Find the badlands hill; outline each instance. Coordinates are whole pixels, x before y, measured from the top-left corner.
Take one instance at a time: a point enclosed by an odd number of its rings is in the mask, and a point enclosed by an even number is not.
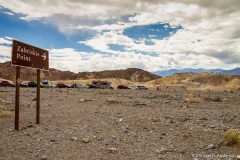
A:
[[[240,76],[236,75],[221,74],[204,72],[198,73],[177,73],[170,76],[164,77],[163,78],[159,76],[155,75],[143,70],[135,68],[130,68],[123,70],[116,70],[96,72],[83,72],[75,73],[68,71],[62,71],[55,69],[51,68],[48,72],[46,71],[41,71],[41,79],[48,79],[56,82],[63,81],[68,84],[77,83],[90,84],[94,80],[105,80],[111,82],[114,87],[120,84],[129,85],[136,85],[159,86],[185,86],[203,88],[213,88],[211,87],[223,89],[227,88],[236,89],[240,89]],[[0,78],[14,81],[15,79],[16,70],[15,67],[10,65],[10,62],[6,62],[4,63],[0,63]],[[37,70],[29,68],[21,68],[21,79],[24,81],[32,81],[36,80]]]
[[[123,79],[135,82],[145,82],[156,79],[161,78],[160,76],[155,75],[143,70],[135,68],[130,68],[123,70],[112,70],[96,72],[83,72],[75,73],[68,71],[61,71],[56,69],[50,68],[49,71],[42,71],[41,74],[41,79],[48,79],[52,81],[61,80],[80,80],[97,79],[112,78],[119,79]],[[10,65],[10,62],[6,62],[4,63],[0,63],[0,78],[6,79],[14,81],[15,79],[16,71],[16,67]],[[36,80],[37,71],[36,69],[26,68],[21,68],[21,79],[27,81]]]
[[[217,74],[204,72],[205,73],[178,73],[171,75],[173,76],[168,76],[163,78],[146,82],[147,85],[166,86],[183,86],[202,87],[229,88],[236,89],[240,89],[240,76],[236,75],[221,74]]]

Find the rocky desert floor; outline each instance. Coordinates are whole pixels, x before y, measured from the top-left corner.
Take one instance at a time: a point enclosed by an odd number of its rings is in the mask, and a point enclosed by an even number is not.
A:
[[[236,159],[240,152],[237,148],[225,145],[224,140],[224,136],[227,130],[232,129],[239,129],[240,123],[240,90],[227,90],[223,91],[188,89],[185,87],[160,87],[159,90],[154,89],[146,90],[112,90],[76,88],[67,89],[49,88],[41,88],[41,105],[40,124],[36,124],[36,88],[21,88],[20,101],[20,128],[18,131],[14,130],[15,88],[0,88],[0,105],[2,109],[10,112],[9,116],[4,116],[0,118],[0,159],[3,160],[166,160],[190,160],[213,159],[217,160],[228,159]]]

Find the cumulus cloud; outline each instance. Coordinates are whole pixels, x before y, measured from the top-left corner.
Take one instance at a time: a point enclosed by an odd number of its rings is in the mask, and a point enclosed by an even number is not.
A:
[[[0,52],[1,50],[0,58],[0,62],[10,61],[11,59],[10,60],[11,54],[11,47],[12,41],[11,37],[0,37]]]
[[[71,70],[75,72],[85,69],[86,71],[111,69],[120,69],[123,67],[138,67],[152,71],[160,70],[165,68],[198,67],[226,67],[231,64],[233,66],[238,66],[240,62],[240,0],[234,0],[220,1],[212,0],[196,0],[192,1],[186,0],[140,0],[120,1],[106,0],[102,1],[96,0],[66,0],[62,1],[54,0],[39,0],[35,1],[29,0],[22,1],[18,0],[0,0],[1,6],[10,10],[10,13],[19,14],[21,20],[28,21],[36,20],[54,24],[61,32],[67,35],[71,35],[76,33],[76,31],[92,31],[97,33],[86,40],[77,43],[88,46],[96,51],[90,53],[77,51],[70,48],[56,49],[50,50],[52,60],[50,65],[65,70]],[[146,44],[144,39],[134,39],[123,34],[125,29],[137,26],[155,24],[166,24],[165,29],[170,28],[183,27],[175,33],[172,32],[167,38],[159,39],[155,36],[150,36],[151,45]],[[110,45],[120,45],[125,50],[113,50]],[[0,43],[10,43],[6,38],[0,38]]]
[[[7,44],[7,45],[11,45],[12,43],[12,39],[9,37],[5,37],[1,38],[0,36],[0,45]]]

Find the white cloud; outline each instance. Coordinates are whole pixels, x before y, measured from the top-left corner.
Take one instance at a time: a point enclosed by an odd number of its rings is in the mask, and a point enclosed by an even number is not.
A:
[[[63,49],[56,49],[50,50],[50,68],[56,68],[62,70],[70,70],[75,72],[86,71],[95,71],[110,70],[123,69],[123,67],[128,68],[132,67],[141,68],[150,71],[155,71],[163,69],[172,68],[183,68],[182,66],[188,65],[191,66],[196,66],[193,68],[200,68],[198,67],[207,68],[212,68],[212,64],[217,63],[223,65],[220,61],[213,57],[209,57],[205,55],[183,54],[175,53],[171,55],[167,54],[162,54],[161,56],[155,57],[148,55],[141,54],[133,52],[122,52],[116,55],[107,54],[93,53],[79,52],[69,48]]]
[[[27,0],[23,1],[17,0],[0,0],[1,7],[8,8],[12,13],[20,14],[22,20],[28,21],[37,20],[53,23],[61,31],[67,35],[75,34],[74,30],[86,30],[97,31],[96,35],[85,41],[79,41],[78,43],[87,45],[100,52],[105,52],[106,54],[80,52],[70,48],[50,50],[52,61],[49,63],[59,69],[70,70],[76,72],[84,70],[89,71],[95,70],[118,69],[130,67],[139,67],[150,71],[154,71],[165,68],[198,67],[218,67],[220,68],[240,65],[240,0],[217,1],[205,0],[197,0],[193,1],[185,0],[148,0],[150,1],[140,0],[119,1],[107,0],[102,1],[96,0],[65,0],[61,1],[57,0],[35,0],[37,1]],[[123,30],[133,26],[155,24],[157,23],[169,23],[164,28],[174,28],[180,25],[184,28],[164,39],[158,39],[154,36],[151,36],[151,41],[154,45],[146,45],[143,40],[137,43],[132,39],[123,34]],[[115,44],[123,46],[125,50],[124,52],[111,50],[109,44]],[[10,44],[9,38],[0,38],[0,44]],[[149,53],[148,56],[143,54]]]
[[[12,49],[10,45],[12,44],[12,39],[11,41],[10,37],[6,37],[2,38],[0,36],[0,52],[1,50],[0,55],[0,62],[10,61],[11,59],[10,60],[11,55],[11,51]]]
[[[11,12],[3,12],[4,14],[11,15],[15,15]]]
[[[11,37],[3,37],[5,38],[0,38],[0,45],[3,44],[11,45],[12,43],[12,39],[9,38]]]
[[[11,47],[5,46],[0,45],[0,49],[1,53],[0,56],[3,56],[9,60],[11,59],[7,57],[11,57]]]

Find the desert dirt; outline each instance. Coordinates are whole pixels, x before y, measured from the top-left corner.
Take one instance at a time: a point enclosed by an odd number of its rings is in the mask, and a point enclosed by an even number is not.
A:
[[[15,88],[0,88],[0,106],[6,110],[12,112],[12,115],[0,119],[0,159],[4,160],[115,160],[163,160],[167,159],[171,160],[176,159],[182,160],[201,159],[236,159],[237,155],[240,154],[240,149],[224,145],[224,135],[227,130],[232,129],[238,129],[240,125],[240,90],[225,90],[220,91],[208,90],[189,89],[185,87],[170,87],[165,87],[153,88],[149,90],[120,90],[116,89],[110,90],[99,89],[73,88],[69,89],[47,88],[41,88],[41,105],[40,124],[36,124],[36,88],[21,88],[20,101],[20,128],[17,132],[14,127]]]

